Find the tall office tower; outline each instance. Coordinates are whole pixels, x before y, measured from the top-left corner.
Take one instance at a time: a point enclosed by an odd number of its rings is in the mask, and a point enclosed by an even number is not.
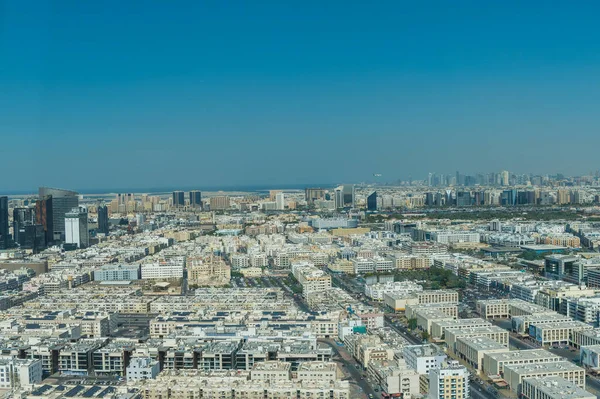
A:
[[[367,210],[370,211],[376,211],[377,209],[377,192],[375,191],[367,197]]]
[[[283,191],[281,190],[269,190],[269,200],[275,202],[277,194],[281,193]]]
[[[457,191],[456,194],[456,205],[459,206],[470,206],[471,204],[471,193],[468,191]]]
[[[445,204],[446,206],[450,206],[455,205],[455,203],[452,194],[452,190],[447,189],[445,192]]]
[[[337,187],[334,191],[334,205],[336,209],[343,208],[344,206],[344,199],[343,190],[341,186]]]
[[[0,199],[0,249],[5,249],[9,248],[10,243],[9,236],[9,218],[8,197],[3,195]]]
[[[431,187],[433,182],[433,173],[430,172],[428,175],[428,186]]]
[[[98,231],[99,233],[108,234],[109,232],[109,216],[108,207],[103,204],[98,206],[97,210],[98,218]]]
[[[342,200],[343,204],[342,207],[353,207],[355,203],[355,186],[353,185],[343,185],[337,188],[341,188],[343,197]]]
[[[53,237],[52,241],[60,240],[63,241],[65,236],[65,214],[74,208],[78,208],[79,204],[79,198],[77,192],[67,190],[44,187],[39,187],[39,198],[41,199],[52,195],[52,217]]]
[[[201,208],[202,206],[202,200],[201,191],[195,190],[189,192],[189,198],[190,206],[193,208]]]
[[[434,202],[436,206],[443,206],[444,204],[444,196],[439,192],[435,194],[435,197]]]
[[[185,204],[185,193],[182,191],[174,191],[172,194],[173,202],[173,206],[176,207],[183,207]]]
[[[479,206],[483,204],[483,195],[484,195],[483,191],[477,191],[473,193],[473,204],[477,206]]]
[[[505,170],[500,173],[501,183],[502,186],[508,186],[510,182],[509,179],[509,172]]]
[[[570,201],[570,194],[568,190],[564,189],[558,189],[557,194],[557,200],[556,202],[560,205],[568,204]]]
[[[429,192],[425,193],[425,206],[434,206],[434,195],[432,192]]]
[[[32,208],[24,208],[21,207],[13,209],[13,239],[16,243],[20,242],[19,235],[20,230],[24,230],[25,226],[35,224],[34,213]]]
[[[450,361],[446,364],[442,364],[441,368],[434,368],[429,370],[429,395],[430,399],[466,399],[470,398],[469,383],[469,373],[466,367],[459,364],[458,361]]]
[[[218,210],[226,210],[230,208],[230,200],[228,196],[217,196],[215,197],[211,197],[209,201],[211,211]]]
[[[275,198],[276,206],[277,210],[284,210],[285,208],[285,197],[283,192],[278,192],[277,194],[276,192]]]
[[[54,241],[53,235],[54,229],[53,224],[52,195],[36,200],[35,210],[36,224],[42,225],[45,235],[45,242],[47,246]]]
[[[77,248],[85,248],[89,246],[88,216],[87,209],[83,207],[75,208],[65,214],[65,243],[69,244],[73,244],[77,246]]]
[[[316,200],[320,200],[325,199],[326,194],[326,190],[325,190],[321,188],[306,188],[305,191],[305,199],[308,205],[309,204],[313,204]]]

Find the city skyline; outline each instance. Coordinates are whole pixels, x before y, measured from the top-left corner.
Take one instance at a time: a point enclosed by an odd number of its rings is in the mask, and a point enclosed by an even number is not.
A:
[[[165,5],[147,5],[142,9],[117,3],[56,5],[47,1],[32,9],[18,2],[8,2],[3,11],[3,39],[0,45],[7,60],[0,76],[0,114],[4,131],[0,155],[6,164],[19,165],[19,173],[6,175],[1,185],[15,191],[42,185],[76,187],[127,187],[134,175],[140,187],[155,187],[157,182],[169,182],[168,186],[202,185],[285,184],[291,176],[302,182],[366,181],[374,172],[405,179],[425,169],[442,170],[451,165],[458,170],[469,170],[484,164],[488,170],[505,168],[571,175],[597,169],[595,149],[600,139],[595,129],[599,121],[594,106],[600,99],[595,86],[599,79],[595,17],[599,10],[597,4],[563,5],[461,3],[434,7],[385,1],[376,6],[330,2],[326,5],[263,4],[222,6],[190,3],[185,11]],[[13,151],[25,142],[36,143],[25,151]]]

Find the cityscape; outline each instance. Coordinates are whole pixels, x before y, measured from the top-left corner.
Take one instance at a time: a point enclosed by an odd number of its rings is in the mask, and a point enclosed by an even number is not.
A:
[[[600,391],[597,374],[600,352],[600,186],[598,177],[522,176],[503,171],[482,183],[457,173],[446,180],[431,173],[428,180],[386,184],[347,184],[299,189],[206,192],[198,190],[151,193],[80,193],[73,190],[40,187],[38,193],[0,196],[1,341],[0,386],[8,397],[42,398],[83,397],[144,398],[362,398],[475,398],[558,397],[567,392],[575,398],[594,398]]]
[[[599,2],[365,1],[141,1],[1,0],[0,13],[0,399],[600,399],[600,112]]]

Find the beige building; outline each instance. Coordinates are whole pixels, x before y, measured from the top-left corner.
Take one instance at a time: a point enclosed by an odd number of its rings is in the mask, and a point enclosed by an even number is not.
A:
[[[207,258],[191,258],[187,260],[188,282],[190,285],[205,286],[221,286],[229,284],[231,277],[231,268],[219,257],[211,257]]]
[[[445,341],[450,352],[456,353],[456,343],[459,338],[487,337],[507,347],[509,343],[509,332],[497,326],[490,326],[488,327],[477,327],[457,329],[448,329],[445,333]]]
[[[493,376],[502,376],[504,373],[504,367],[510,365],[519,365],[552,363],[561,361],[565,359],[544,349],[533,349],[529,350],[520,350],[498,353],[488,353],[484,354],[483,363],[483,370],[486,375]]]
[[[585,370],[568,361],[564,360],[559,362],[538,364],[516,365],[504,365],[504,379],[509,385],[512,391],[519,392],[520,386],[525,378],[537,378],[551,376],[557,376],[562,377],[585,390]]]
[[[314,292],[321,292],[331,288],[331,276],[322,270],[307,262],[296,262],[292,264],[292,273],[294,276],[302,286],[303,295],[306,296]]]
[[[490,353],[504,353],[509,351],[508,347],[490,338],[484,336],[482,337],[459,337],[456,342],[456,348],[455,353],[468,364],[475,369],[480,372],[483,370],[483,363],[484,355]]]
[[[279,361],[264,361],[262,362],[256,362],[250,373],[251,380],[256,381],[262,381],[269,382],[281,380],[285,380],[286,381],[291,379],[291,363]]]
[[[439,368],[432,369],[429,373],[429,397],[433,399],[466,399],[470,398],[469,383],[469,373],[465,366],[460,365],[457,361],[451,361]]]
[[[595,399],[597,396],[581,388],[572,382],[557,376],[549,376],[551,377],[533,378],[525,378],[522,383],[521,390],[521,394],[524,399]]]
[[[228,210],[230,207],[230,198],[227,196],[216,196],[210,198],[209,201],[210,210],[212,211],[219,210]]]
[[[439,320],[431,322],[431,338],[443,340],[445,333],[446,329],[458,329],[474,327],[482,327],[491,326],[492,324],[488,321],[481,318],[471,318],[467,319]]]
[[[572,320],[570,321],[566,321],[550,323],[531,324],[529,328],[529,333],[532,338],[542,345],[563,344],[569,344],[572,339],[574,331],[591,330],[594,328],[590,325],[582,322]]]

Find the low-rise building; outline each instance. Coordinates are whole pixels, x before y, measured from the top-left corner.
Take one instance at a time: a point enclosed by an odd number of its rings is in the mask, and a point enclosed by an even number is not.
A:
[[[566,360],[562,357],[554,354],[544,349],[533,349],[529,350],[518,350],[506,352],[494,353],[485,353],[483,359],[483,370],[486,375],[493,376],[500,376],[504,375],[504,367],[507,365],[519,365],[534,364],[553,363]]]
[[[593,399],[597,397],[595,395],[581,388],[572,382],[562,377],[556,376],[547,376],[549,377],[533,378],[527,378],[523,379],[520,393],[523,398],[530,399]]]
[[[515,392],[520,392],[521,384],[525,378],[535,378],[551,376],[557,376],[562,377],[573,383],[579,387],[585,390],[585,370],[577,366],[567,360],[552,363],[532,364],[513,364],[504,366],[504,379],[509,385],[511,390]]]
[[[484,336],[482,337],[459,337],[456,341],[455,352],[460,358],[464,360],[472,367],[478,371],[483,371],[483,359],[485,354],[492,353],[504,353],[509,351],[508,347],[490,338]]]

